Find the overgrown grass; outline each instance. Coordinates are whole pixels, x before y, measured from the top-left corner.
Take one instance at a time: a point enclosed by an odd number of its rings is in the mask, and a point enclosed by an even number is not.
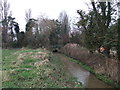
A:
[[[120,89],[120,85],[117,84],[117,83],[111,80],[109,78],[95,72],[95,70],[93,70],[93,69],[86,65],[82,63],[79,61],[69,57],[68,56],[64,55],[66,58],[68,58],[68,60],[69,60],[78,64],[83,67],[83,68],[91,72],[91,73],[93,73],[98,79],[102,80],[104,82],[114,87]],[[63,54],[62,54],[63,55]]]
[[[16,50],[12,49],[8,50],[9,49],[3,49],[2,57],[2,71],[3,73],[2,86],[3,84],[2,88],[81,88],[82,86],[80,82],[77,82],[76,78],[71,77],[65,70],[61,62],[58,57],[53,54],[50,52],[46,50],[40,49],[24,49]],[[49,59],[49,62],[42,63],[47,59]],[[44,58],[41,58],[41,56],[44,56]],[[42,53],[41,54],[39,53],[40,51]],[[38,65],[34,64],[37,63],[38,63]],[[43,52],[44,52],[43,55],[42,52]],[[44,53],[45,53],[46,53],[45,56]],[[40,66],[39,64],[40,62]]]

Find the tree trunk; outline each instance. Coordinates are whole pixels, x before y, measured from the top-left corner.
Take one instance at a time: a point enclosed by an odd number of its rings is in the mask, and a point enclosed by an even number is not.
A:
[[[117,49],[117,54],[119,62],[120,62],[120,17],[118,20],[118,36]]]
[[[2,34],[2,38],[3,40],[2,39],[3,43],[7,43],[7,29],[5,25],[3,27]]]
[[[119,16],[118,23],[118,31],[117,29],[118,35],[117,47],[117,51],[118,61],[118,69],[120,66],[120,18]],[[120,70],[118,70],[118,82],[120,85]]]

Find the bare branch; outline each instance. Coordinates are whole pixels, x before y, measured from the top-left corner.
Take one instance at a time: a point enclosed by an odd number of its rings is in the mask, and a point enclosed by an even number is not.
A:
[[[31,19],[32,15],[32,10],[31,9],[27,9],[29,10],[25,11],[25,18],[26,22],[30,21],[28,20]]]

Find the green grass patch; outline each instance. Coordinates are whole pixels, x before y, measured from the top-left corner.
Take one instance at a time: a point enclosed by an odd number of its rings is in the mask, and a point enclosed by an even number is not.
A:
[[[106,83],[116,88],[119,88],[120,90],[120,85],[113,81],[109,79],[109,78],[99,74],[95,73],[96,77]]]
[[[22,64],[18,67],[21,68],[35,68],[35,66],[26,64]]]
[[[23,61],[25,62],[22,63],[26,64],[28,63],[32,63],[36,62],[36,60],[31,58],[29,58]]]
[[[8,80],[3,81],[3,87],[6,88],[66,88],[70,87],[72,88],[77,87],[81,88],[82,86],[81,84],[77,82],[76,78],[71,77],[65,70],[61,62],[58,57],[49,52],[50,51],[39,49],[20,49],[14,50],[10,49],[3,49],[3,68],[6,73],[4,74],[7,74],[2,77],[7,76]],[[40,62],[44,61],[44,59],[36,59],[29,56],[32,55],[37,55],[36,52],[44,52],[48,53],[49,57],[48,56],[49,62],[43,64],[37,68],[38,67],[33,65],[35,64],[33,63]],[[21,54],[22,54],[25,56],[21,58],[23,59],[17,59],[17,57]],[[33,53],[27,55],[26,53],[28,53],[31,52]]]
[[[16,86],[17,85],[13,82],[9,81],[5,82],[2,83],[3,88],[18,88],[20,87]],[[5,86],[6,87],[4,87],[4,86]]]
[[[31,78],[36,76],[36,74],[32,72],[34,71],[21,71],[23,72],[19,73],[16,75],[19,80],[21,79],[22,80],[33,79]]]

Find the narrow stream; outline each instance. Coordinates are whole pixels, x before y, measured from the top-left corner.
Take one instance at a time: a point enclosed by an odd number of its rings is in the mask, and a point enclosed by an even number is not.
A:
[[[59,58],[60,58],[63,63],[65,67],[72,76],[77,78],[78,81],[82,82],[83,86],[86,88],[112,88],[112,87],[103,82],[98,79],[92,74],[88,71],[81,67],[80,65],[73,62],[69,60],[66,60],[68,59],[63,56],[59,54],[57,54]]]

